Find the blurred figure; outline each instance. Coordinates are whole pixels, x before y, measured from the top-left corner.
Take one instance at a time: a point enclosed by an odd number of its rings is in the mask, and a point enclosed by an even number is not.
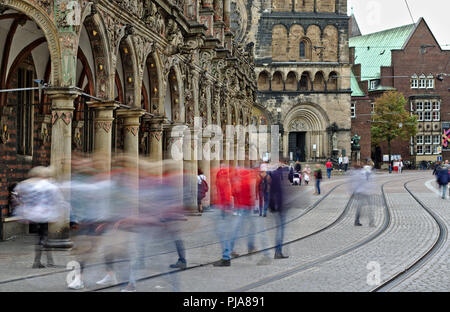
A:
[[[338,159],[338,161],[339,171],[342,171],[343,167],[343,157],[341,153]]]
[[[294,168],[295,172],[300,173],[302,169],[301,163],[298,161],[297,160]]]
[[[344,172],[347,172],[349,163],[349,159],[348,156],[344,156],[343,158]]]
[[[270,176],[267,170],[266,166],[261,166],[258,172],[257,181],[257,198],[259,205],[259,216],[261,216],[266,217],[269,204],[270,182]]]
[[[308,185],[311,178],[311,170],[309,166],[310,165],[306,165],[304,169],[303,170],[303,177],[306,184],[307,185]]]
[[[321,194],[320,185],[322,178],[322,171],[320,165],[321,164],[316,164],[316,168],[314,172],[315,179],[316,183],[316,192],[313,194],[318,195],[320,195]]]
[[[94,164],[92,159],[78,155],[74,155],[72,159],[72,181],[67,181],[61,185],[62,189],[70,192],[72,235],[71,235],[74,242],[74,247],[71,252],[77,256],[80,267],[80,275],[68,284],[68,288],[76,290],[84,288],[83,274],[87,262],[97,250],[100,237],[103,233],[101,225],[106,221],[108,210],[110,181],[100,172],[94,168]]]
[[[216,221],[216,228],[221,244],[222,254],[222,258],[213,265],[218,267],[231,266],[231,254],[232,250],[231,246],[232,224],[233,226],[232,213],[232,193],[230,179],[230,169],[225,164],[221,164],[221,167],[216,175],[216,192],[215,200],[213,203],[215,207],[220,211]]]
[[[403,171],[404,164],[402,159],[400,159],[398,163],[398,173],[400,173],[400,175]]]
[[[283,186],[283,169],[281,165],[277,165],[275,170],[271,172],[270,189],[270,208],[273,213],[275,213],[277,228],[275,240],[276,242],[275,259],[281,259],[288,258],[288,256],[283,255],[282,250],[284,235],[286,217],[285,196]]]
[[[437,176],[436,174],[437,180],[438,185],[439,183],[439,188],[442,188],[442,199],[445,199],[446,197],[446,192],[448,188],[448,184],[450,179],[449,171],[450,169],[448,165],[448,161],[446,161],[444,165],[440,167],[437,171]]]
[[[230,244],[231,251],[234,251],[234,247],[235,243],[238,238],[241,231],[244,237],[247,236],[247,244],[249,253],[256,251],[254,242],[255,226],[254,220],[252,216],[252,210],[255,204],[255,193],[256,175],[253,170],[246,168],[238,168],[234,173],[235,176],[232,180],[232,188],[235,193],[235,208],[240,212]],[[238,254],[233,252],[233,256],[238,256]]]
[[[326,164],[326,167],[328,179],[332,178],[331,177],[331,173],[333,169],[333,165],[330,159],[329,158]]]
[[[18,184],[15,189],[17,196],[18,205],[16,209],[15,215],[31,223],[36,224],[38,232],[38,240],[36,244],[34,262],[32,267],[37,268],[54,267],[54,263],[51,250],[46,250],[47,262],[46,266],[41,263],[42,248],[45,248],[48,237],[48,231],[49,223],[56,222],[62,215],[63,211],[67,206],[61,191],[51,178],[55,175],[52,167],[36,167],[30,170],[28,179]]]
[[[198,177],[197,175],[198,184],[198,194],[197,198],[198,210],[200,213],[204,213],[203,212],[202,200],[206,197],[206,193],[207,193],[209,189],[206,176],[205,176],[203,172],[199,167],[198,172]]]
[[[357,207],[356,212],[354,226],[362,226],[360,219],[362,212],[363,207],[367,207],[368,216],[369,218],[369,227],[375,227],[374,221],[373,210],[370,198],[370,191],[373,186],[374,178],[372,172],[372,168],[368,163],[361,169],[359,165],[355,164],[351,179],[352,190]]]

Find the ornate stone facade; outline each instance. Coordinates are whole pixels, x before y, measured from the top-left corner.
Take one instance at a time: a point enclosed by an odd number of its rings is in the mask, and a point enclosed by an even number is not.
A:
[[[79,0],[75,1],[61,0],[50,1],[36,0],[0,0],[1,15],[0,26],[10,31],[4,34],[5,51],[20,51],[10,57],[12,66],[8,66],[8,54],[0,71],[2,88],[28,87],[10,78],[17,74],[25,59],[29,59],[30,75],[45,84],[44,91],[33,93],[35,104],[40,103],[39,109],[30,113],[52,115],[52,123],[48,125],[48,135],[51,139],[50,153],[41,159],[41,164],[54,164],[59,178],[69,178],[71,173],[70,163],[72,148],[88,153],[103,152],[107,165],[114,151],[122,150],[133,155],[139,152],[155,160],[162,160],[169,134],[164,128],[182,124],[193,127],[195,117],[203,117],[203,128],[212,123],[224,126],[228,124],[246,124],[250,119],[256,99],[256,79],[251,51],[243,46],[231,30],[231,0],[144,0]],[[23,179],[24,175],[12,175],[0,185],[2,195],[6,193],[10,185]],[[1,96],[1,105],[15,105],[17,99],[11,94]],[[30,149],[25,170],[36,163],[37,152]],[[11,39],[23,33],[32,39],[31,44]],[[7,148],[15,156],[15,136],[10,142],[11,146],[0,145],[0,152]],[[6,214],[7,196],[1,195],[0,204]],[[17,168],[17,160],[10,160],[4,168]],[[22,127],[42,129],[42,125],[34,125],[30,122]],[[208,166],[203,162],[189,167],[195,172],[198,166]],[[32,146],[34,129],[28,132]],[[16,116],[14,110],[8,117],[12,122]],[[30,80],[28,86],[35,86]],[[25,27],[18,27],[21,22]]]

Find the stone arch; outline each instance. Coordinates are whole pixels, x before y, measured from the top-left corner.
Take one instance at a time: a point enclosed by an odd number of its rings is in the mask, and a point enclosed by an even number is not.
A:
[[[320,47],[322,46],[321,39],[321,35],[322,33],[320,27],[316,25],[310,25],[307,29],[306,36],[311,42],[312,47],[315,51],[312,51],[311,60],[312,62],[316,62],[320,61],[320,58],[319,54],[320,50],[318,49],[313,48],[316,47]]]
[[[175,122],[185,122],[185,116],[184,106],[182,100],[183,96],[182,91],[182,81],[179,69],[177,66],[172,66],[169,71],[167,79],[165,100],[164,105],[164,114],[170,121]]]
[[[301,75],[299,83],[299,89],[302,91],[310,91],[312,90],[312,86],[311,73],[307,71],[304,71]]]
[[[292,71],[290,72],[289,72],[286,79],[285,86],[286,91],[297,91],[298,87],[298,80],[297,73]]]
[[[330,123],[330,119],[324,109],[315,103],[301,103],[293,107],[286,115],[284,119],[283,124],[285,131],[284,149],[285,153],[285,157],[288,157],[289,144],[288,140],[290,133],[297,132],[301,132],[305,133],[305,151],[307,160],[310,160],[316,157],[325,157],[328,153],[328,134],[326,130]],[[316,153],[313,152],[313,145],[316,145]]]
[[[334,13],[336,9],[336,0],[319,0],[321,1],[317,1],[317,3],[316,8],[317,12],[321,12],[326,13],[324,12],[330,13]]]
[[[140,97],[140,86],[137,86],[138,80],[139,79],[137,71],[136,52],[135,54],[134,46],[131,41],[130,37],[126,37],[121,40],[119,46],[117,69],[122,71],[121,79],[124,93],[124,98],[125,104],[134,107],[139,107],[140,103],[136,102]],[[120,70],[119,66],[123,67]],[[139,96],[136,94],[139,93]]]
[[[338,76],[337,72],[333,71],[331,71],[328,77],[327,86],[327,90],[330,91],[337,91],[338,89]]]
[[[149,54],[145,60],[143,78],[141,82],[142,88],[142,93],[145,97],[144,102],[146,102],[147,111],[154,114],[159,114],[163,111],[163,107],[161,107],[161,97],[162,91],[161,69],[159,65],[159,58],[155,51],[154,53]]]
[[[258,78],[257,85],[258,83],[258,90],[261,91],[269,91],[270,89],[270,77],[268,72],[264,70],[265,71],[260,72]]]
[[[283,76],[281,72],[280,71],[276,71],[273,75],[272,77],[271,90],[274,91],[283,91],[284,89],[284,85]]]
[[[300,43],[302,39],[305,35],[304,30],[302,26],[298,24],[295,24],[291,26],[289,36],[289,52],[288,59],[292,61],[296,61],[300,60],[300,50],[299,52]]]
[[[50,55],[51,67],[51,85],[55,86],[59,86],[62,82],[61,48],[57,29],[53,21],[48,14],[53,12],[49,9],[46,15],[43,11],[43,9],[39,9],[38,6],[19,0],[11,0],[3,4],[3,5],[7,7],[20,12],[24,14],[36,23],[42,31],[47,42]]]
[[[85,16],[82,26],[87,31],[94,60],[94,66],[93,71],[95,74],[96,85],[95,86],[95,96],[106,99],[111,97],[114,89],[112,88],[110,78],[112,74],[110,52],[108,45],[107,35],[105,27],[100,15],[100,14]],[[82,34],[80,30],[80,38]]]
[[[338,32],[337,28],[333,25],[327,25],[324,29],[323,33],[322,44],[325,47],[323,61],[332,62],[338,62]]]
[[[318,71],[315,75],[314,78],[313,87],[314,91],[325,91],[326,89],[326,84],[323,72],[322,71]]]
[[[275,61],[286,61],[287,59],[288,34],[287,28],[283,25],[279,24],[273,27],[272,32],[272,60]]]

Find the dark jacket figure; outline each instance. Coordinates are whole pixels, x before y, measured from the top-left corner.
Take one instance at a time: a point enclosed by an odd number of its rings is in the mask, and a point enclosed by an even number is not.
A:
[[[300,173],[302,168],[300,163],[298,161],[295,166],[295,172],[296,172]]]
[[[288,177],[288,181],[289,179],[290,183],[293,183],[294,169],[293,167],[290,167]]]
[[[270,210],[276,214],[277,228],[275,240],[276,240],[276,244],[275,259],[282,259],[289,257],[282,254],[282,248],[284,237],[285,223],[286,217],[285,196],[283,188],[283,170],[281,166],[275,170],[271,173],[270,192]]]
[[[445,166],[444,166],[437,170],[437,181],[440,186],[442,189],[442,199],[445,199],[449,181],[450,179],[449,168]]]

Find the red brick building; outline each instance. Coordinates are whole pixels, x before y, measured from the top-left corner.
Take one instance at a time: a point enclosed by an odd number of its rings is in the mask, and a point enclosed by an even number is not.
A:
[[[385,91],[396,90],[402,93],[407,101],[407,110],[418,116],[419,123],[417,136],[408,141],[397,140],[392,143],[392,153],[412,162],[418,164],[423,161],[430,161],[435,162],[440,157],[450,159],[450,150],[443,149],[445,141],[443,134],[446,123],[450,122],[450,75],[450,51],[442,49],[424,19],[422,17],[417,23],[362,36],[357,36],[350,38],[350,46],[352,50],[353,71],[355,76],[361,83],[357,84],[352,83],[352,91],[358,94],[357,87],[369,97],[371,106]],[[367,121],[367,98],[356,96],[351,98],[356,105],[355,117],[352,124],[353,132],[366,133],[370,125],[370,114]],[[372,156],[376,162],[383,160],[382,156],[387,154],[387,147],[384,143],[377,147],[372,146]]]

